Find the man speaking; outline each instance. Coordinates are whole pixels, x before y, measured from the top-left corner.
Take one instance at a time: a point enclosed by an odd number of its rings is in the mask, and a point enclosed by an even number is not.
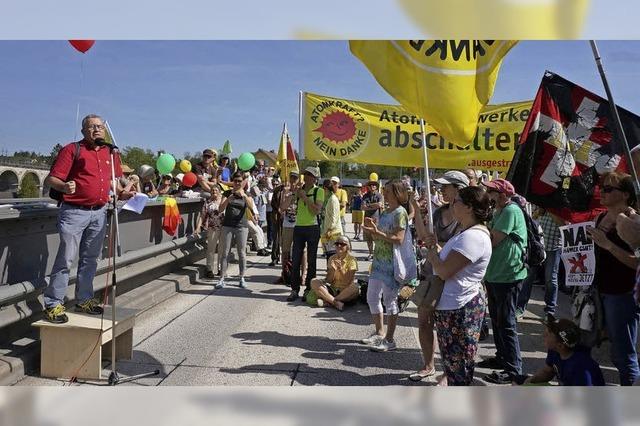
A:
[[[76,310],[99,316],[103,311],[99,301],[94,298],[93,281],[97,267],[97,260],[104,243],[106,228],[107,205],[109,201],[112,180],[110,147],[104,146],[105,130],[104,120],[96,115],[88,115],[82,121],[82,133],[84,137],[81,141],[68,144],[60,150],[45,181],[49,187],[62,194],[57,223],[60,237],[60,244],[51,273],[49,284],[44,292],[46,320],[55,323],[64,323],[68,321],[63,303],[69,280],[69,274],[72,263],[79,252],[79,257],[75,295],[77,303]],[[114,168],[117,182],[122,175],[119,155],[114,153]],[[118,193],[123,191],[118,182]]]

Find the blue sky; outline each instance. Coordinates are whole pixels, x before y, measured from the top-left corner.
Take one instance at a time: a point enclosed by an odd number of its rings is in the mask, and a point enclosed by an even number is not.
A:
[[[99,41],[85,56],[77,52],[65,41],[0,41],[0,133],[0,151],[31,150],[47,153],[55,143],[71,142],[77,133],[75,128],[76,106],[79,101],[81,115],[97,112],[109,120],[120,146],[135,145],[155,150],[164,149],[179,155],[186,151],[197,151],[208,146],[221,147],[225,139],[231,140],[235,153],[261,148],[276,149],[283,121],[287,123],[297,144],[298,91],[302,90],[339,97],[375,102],[395,103],[377,84],[361,63],[349,53],[347,42],[274,41]],[[492,103],[532,99],[545,68],[600,94],[604,93],[588,42],[521,42],[506,56]],[[599,45],[617,104],[640,114],[640,42],[616,42],[602,41]],[[81,84],[81,65],[85,75]]]

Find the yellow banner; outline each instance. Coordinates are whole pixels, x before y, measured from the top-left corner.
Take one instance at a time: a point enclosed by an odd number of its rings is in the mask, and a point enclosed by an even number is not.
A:
[[[303,92],[302,106],[300,151],[303,157],[309,159],[409,167],[423,167],[422,142],[419,118],[399,106],[368,103],[324,96]],[[470,145],[462,148],[440,136],[430,125],[426,126],[426,140],[429,151],[429,168],[448,169],[459,169],[470,168],[506,172],[513,157],[519,138],[530,112],[532,100],[498,105],[488,105],[482,109],[478,122],[477,133]]]

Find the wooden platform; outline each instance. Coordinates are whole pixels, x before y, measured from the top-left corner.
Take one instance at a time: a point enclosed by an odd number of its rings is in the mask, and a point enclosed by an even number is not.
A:
[[[38,321],[32,324],[40,329],[41,351],[41,376],[52,378],[69,378],[74,376],[78,378],[89,379],[100,379],[102,370],[102,358],[111,358],[111,343],[113,332],[111,306],[105,306],[105,311],[102,322],[101,315],[97,316],[74,312],[72,308],[67,311],[69,321],[64,324],[54,324],[44,320]],[[132,353],[133,331],[137,310],[121,308],[117,308],[115,329],[116,341],[116,359],[131,359]]]

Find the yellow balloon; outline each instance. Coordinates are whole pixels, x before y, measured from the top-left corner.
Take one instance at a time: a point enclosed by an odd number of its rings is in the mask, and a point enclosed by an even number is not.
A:
[[[180,162],[179,165],[180,170],[184,173],[187,173],[191,171],[192,169],[192,167],[191,162],[185,159]]]
[[[377,182],[379,178],[377,174],[378,173],[372,172],[369,177],[369,181],[373,181]]]

